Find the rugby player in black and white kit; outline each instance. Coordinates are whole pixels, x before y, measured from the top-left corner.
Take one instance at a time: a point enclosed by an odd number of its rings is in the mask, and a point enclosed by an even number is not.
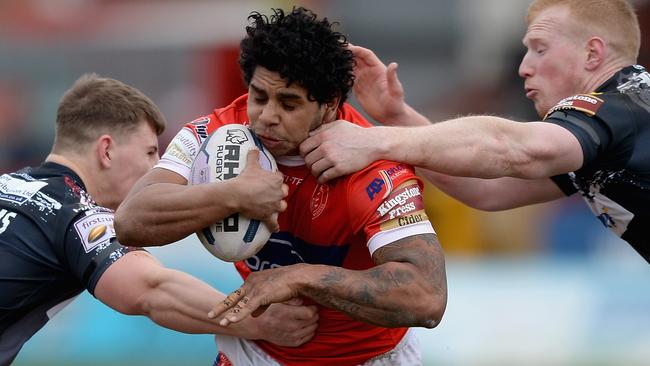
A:
[[[432,124],[404,102],[403,90],[396,74],[396,64],[385,66],[372,51],[361,47],[351,47],[357,58],[355,95],[366,112],[384,124],[407,126],[412,128],[378,127],[363,130],[339,121],[325,126],[301,146],[301,152],[321,182],[355,171],[377,159],[402,161],[423,168],[420,172],[446,193],[475,208],[491,211],[501,210],[558,199],[571,194],[580,193],[599,220],[608,228],[630,244],[644,258],[650,263],[650,82],[650,75],[643,67],[636,65],[640,44],[639,23],[633,8],[627,0],[534,0],[528,10],[528,29],[523,41],[527,51],[519,68],[527,97],[532,100],[542,120],[523,123],[493,116],[470,116]]]
[[[206,315],[213,305],[226,297],[200,280],[181,272],[165,268],[146,251],[122,245],[117,241],[113,225],[113,212],[136,181],[158,162],[158,135],[165,129],[163,116],[153,102],[138,90],[116,80],[88,74],[81,77],[63,97],[58,109],[56,136],[52,152],[41,166],[0,175],[0,365],[10,364],[26,341],[47,323],[50,318],[85,290],[110,307],[125,314],[145,315],[160,325],[187,333],[227,334],[252,339],[265,339],[278,344],[297,346],[312,337],[317,324],[316,310],[311,307],[279,304],[274,315],[252,320],[249,324],[233,329],[221,327]]]

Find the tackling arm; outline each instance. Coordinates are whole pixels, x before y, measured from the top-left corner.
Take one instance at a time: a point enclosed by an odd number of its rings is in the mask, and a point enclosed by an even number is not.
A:
[[[528,179],[548,178],[555,175],[573,171],[581,168],[583,155],[581,146],[576,137],[565,128],[547,122],[517,122],[493,116],[473,116],[454,119],[424,127],[406,128],[378,127],[375,132],[376,141],[387,141],[386,146],[380,152],[380,157],[400,161],[448,175],[484,178],[514,177]]]
[[[372,257],[378,266],[362,271],[355,271],[332,266],[321,265],[299,264],[253,273],[248,277],[243,286],[214,307],[211,316],[219,316],[229,311],[221,321],[222,325],[239,322],[251,314],[255,315],[264,310],[267,305],[300,295],[307,296],[321,304],[341,311],[355,319],[385,327],[419,326],[433,328],[439,323],[445,310],[447,298],[446,276],[442,250],[434,234],[421,234],[404,238],[376,250]]]
[[[399,161],[447,175],[483,178],[514,177],[528,179],[546,178],[579,169],[583,160],[582,148],[576,137],[564,128],[547,122],[534,122],[522,123],[491,116],[470,116],[420,127],[405,128],[393,127],[374,127],[363,129],[347,123],[337,122],[321,129],[301,146],[301,150],[314,175],[318,176],[321,182],[361,169],[371,161],[381,159]]]
[[[314,335],[318,319],[315,308],[302,306],[281,304],[274,309],[270,317],[251,319],[234,327],[220,327],[218,322],[207,318],[206,314],[215,300],[224,299],[225,295],[217,291],[205,283],[185,273],[164,267],[145,251],[131,251],[111,265],[100,278],[95,288],[95,297],[110,307],[127,315],[145,315],[161,326],[187,333],[202,333],[231,335],[251,339],[264,339],[281,345],[296,346],[307,341]],[[274,318],[281,318],[281,322]]]

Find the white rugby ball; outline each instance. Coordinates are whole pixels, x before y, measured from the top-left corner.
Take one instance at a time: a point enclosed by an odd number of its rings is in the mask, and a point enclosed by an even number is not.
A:
[[[191,169],[190,184],[199,184],[224,181],[238,176],[246,165],[248,152],[256,148],[260,150],[259,161],[262,168],[269,171],[277,171],[276,162],[270,153],[248,127],[237,124],[227,124],[214,131],[202,144]],[[237,213],[215,223],[195,233],[205,248],[216,257],[225,261],[233,262],[249,258],[258,252],[270,238],[271,233],[267,226],[258,220],[251,219]]]

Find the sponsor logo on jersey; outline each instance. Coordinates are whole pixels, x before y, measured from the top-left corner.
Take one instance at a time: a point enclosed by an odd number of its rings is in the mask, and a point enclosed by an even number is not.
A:
[[[380,193],[383,189],[385,182],[384,180],[379,178],[375,178],[366,188],[366,192],[368,196],[371,201],[374,200],[375,196]]]
[[[166,158],[172,158],[183,165],[187,166],[191,166],[192,162],[192,158],[186,154],[182,148],[175,141],[179,140],[175,140],[170,143],[165,152]]]
[[[62,205],[61,203],[41,191],[48,183],[43,181],[31,180],[25,180],[17,178],[7,174],[5,174],[0,177],[0,200],[8,201],[20,205],[27,203],[34,206],[43,213],[43,217],[50,215],[55,215],[55,210],[61,209]],[[19,176],[25,177],[23,174]]]
[[[380,230],[385,231],[420,223],[429,219],[423,208],[419,210],[406,215],[400,216],[396,216],[395,218],[386,220],[380,224]]]
[[[398,165],[386,170],[378,170],[379,178],[374,179],[366,188],[366,191],[371,202],[383,189],[385,189],[384,193],[380,199],[384,199],[393,192],[393,179],[398,177],[407,172],[408,172],[403,165]]]
[[[380,228],[382,231],[392,229],[417,223],[428,219],[424,209],[424,203],[421,196],[420,188],[415,180],[409,180],[400,185],[388,198],[387,197],[377,209],[377,214],[381,219]]]
[[[207,126],[196,126],[195,129],[195,133],[201,144],[208,136],[209,136]]]
[[[29,200],[39,192],[43,187],[47,186],[48,182],[38,181],[27,181],[15,178],[7,174],[3,174],[0,178],[0,200],[12,202],[20,205]]]
[[[402,190],[397,190],[386,199],[382,203],[377,209],[377,212],[380,217],[390,214],[391,210],[397,207],[401,207],[417,198],[421,197],[421,194],[419,186],[416,183],[405,186]]]
[[[400,227],[403,226],[414,224],[422,221],[427,217],[423,210],[422,212],[416,213],[402,217],[398,217],[398,224]]]
[[[197,143],[196,139],[191,135],[187,133],[179,133],[174,141],[178,142],[183,146],[186,153],[184,154],[189,154],[191,158],[195,157],[199,149],[199,145]]]
[[[329,193],[329,186],[327,185],[317,184],[312,194],[312,199],[310,203],[310,211],[312,215],[312,220],[318,218],[323,212],[327,204]]]
[[[115,237],[115,233],[113,225],[113,212],[89,212],[87,215],[82,217],[74,223],[75,229],[86,253],[87,253],[100,246],[107,246],[110,242],[111,239]]]
[[[196,119],[188,124],[185,128],[189,128],[192,131],[199,143],[199,145],[209,136],[208,129],[207,125],[211,122],[209,117],[201,117]]]
[[[400,164],[390,168],[386,170],[381,170],[387,174],[387,176],[394,180],[395,179],[408,172],[410,171],[404,167],[406,166]]]
[[[584,94],[579,94],[564,99],[550,109],[544,118],[545,119],[551,114],[557,111],[564,110],[575,110],[580,111],[590,116],[594,116],[604,103],[604,100],[599,98],[594,95]]]
[[[342,266],[350,248],[348,244],[337,245],[333,244],[314,244],[303,240],[287,232],[281,232],[277,233],[273,233],[270,239],[257,254],[243,261],[250,270],[255,271],[259,271],[272,268],[277,268],[298,263],[304,263],[321,264],[333,266]]]
[[[240,145],[248,141],[248,138],[243,130],[239,129],[228,129],[227,131],[226,142],[234,143]]]
[[[417,209],[416,208],[415,202],[409,202],[405,204],[400,206],[399,206],[388,212],[388,219],[393,219],[413,211]]]
[[[162,160],[170,161],[189,168],[198,154],[200,146],[199,139],[190,128],[187,127],[182,129],[173,139],[168,146],[162,158]]]
[[[88,235],[87,239],[89,243],[92,243],[100,239],[107,231],[107,226],[102,224],[99,225],[94,227],[93,227],[88,234]]]

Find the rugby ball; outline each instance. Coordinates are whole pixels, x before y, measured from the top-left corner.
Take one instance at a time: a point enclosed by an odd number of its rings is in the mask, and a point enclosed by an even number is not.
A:
[[[269,171],[277,171],[277,166],[274,158],[247,126],[236,124],[227,124],[217,129],[204,140],[191,168],[190,179],[190,184],[200,184],[224,181],[238,176],[245,167],[248,153],[252,148],[260,150],[259,161],[262,168]],[[258,252],[270,238],[271,233],[267,226],[258,220],[248,218],[238,213],[236,213],[224,219],[204,228],[196,233],[203,246],[212,254],[221,260],[233,262],[249,258]]]

